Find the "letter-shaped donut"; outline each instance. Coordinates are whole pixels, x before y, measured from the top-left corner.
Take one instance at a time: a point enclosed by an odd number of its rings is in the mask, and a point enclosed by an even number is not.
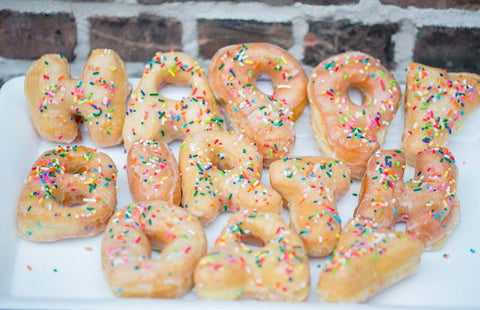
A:
[[[350,186],[350,170],[346,164],[333,159],[314,156],[304,156],[306,157],[287,158],[273,162],[269,169],[270,179],[273,188],[279,192],[288,203],[290,214],[290,226],[299,234],[303,241],[310,257],[321,257],[330,254],[337,243],[341,230],[341,221],[337,212],[336,200],[345,194]]]
[[[314,70],[310,78],[308,89],[308,94],[311,105],[310,121],[316,142],[322,155],[344,161],[350,164],[353,179],[361,179],[365,170],[367,162],[372,153],[381,148],[384,142],[388,126],[399,107],[401,96],[401,91],[396,81],[384,67],[372,56],[359,52],[351,51],[328,58],[319,64]],[[348,90],[356,87],[362,94],[362,105],[355,105],[349,97]]]
[[[104,275],[113,292],[117,295],[123,297],[139,297],[176,298],[185,294],[193,286],[193,274],[196,265],[206,252],[207,241],[202,227],[198,220],[183,208],[161,201],[152,201],[150,202],[140,202],[125,207],[115,213],[109,222],[104,234],[101,247],[102,251],[102,267]],[[161,253],[155,258],[151,258],[152,249],[161,249]]]
[[[224,122],[221,110],[216,102],[204,72],[199,63],[187,54],[179,52],[158,53],[148,61],[142,77],[134,93],[133,98],[127,109],[127,114],[123,131],[124,144],[128,151],[133,142],[141,139],[160,141],[167,143],[174,140],[183,139],[188,133],[209,130],[223,130]],[[186,84],[190,86],[191,92],[189,96],[184,98],[180,101],[166,98],[159,94],[159,88],[165,84]]]
[[[308,79],[302,67],[294,57],[284,50],[274,45],[263,43],[250,43],[239,45],[233,45],[222,48],[213,57],[209,67],[209,80],[216,97],[221,104],[225,106],[230,123],[235,131],[244,135],[256,142],[264,158],[264,165],[269,166],[272,161],[285,157],[294,147],[296,138],[294,128],[294,121],[300,116],[307,101],[306,90]],[[274,90],[272,95],[267,95],[255,86],[255,82],[263,73],[270,77]]]
[[[480,106],[480,76],[472,73],[448,73],[444,70],[430,67],[416,63],[411,63],[407,72],[407,80],[405,92],[405,125],[402,140],[402,149],[406,152],[408,164],[415,165],[417,155],[426,148],[437,147],[443,147],[446,143],[448,138],[459,128],[468,115]]]
[[[122,142],[122,131],[125,115],[125,105],[132,88],[128,81],[125,65],[121,59],[114,51],[106,49],[98,49],[93,51],[86,63],[80,79],[73,79],[70,75],[68,61],[60,54],[46,54],[33,63],[25,78],[25,94],[28,102],[30,114],[34,127],[42,138],[51,141],[69,143],[76,139],[79,132],[78,121],[84,120],[88,129],[90,137],[94,144],[101,147],[115,146]]]
[[[382,150],[375,153],[368,162],[368,167],[362,182],[361,190],[359,196],[359,204],[355,211],[355,215],[360,215],[371,218],[382,227],[393,229],[397,222],[406,222],[406,232],[415,236],[425,244],[426,249],[436,250],[442,247],[448,236],[458,224],[460,219],[460,210],[458,200],[456,196],[457,168],[453,157],[447,149],[439,148],[425,149],[417,157],[414,178],[407,181],[403,180],[405,165],[405,154],[399,150]]]
[[[36,161],[30,171],[20,195],[17,210],[18,234],[23,238],[34,241],[53,241],[70,238],[87,237],[95,235],[102,231],[113,213],[117,202],[116,189],[116,166],[108,155],[83,146],[65,146],[44,152]]]
[[[178,205],[181,201],[181,179],[179,170],[176,159],[169,146],[163,142],[158,143],[154,141],[146,140],[140,140],[131,147],[127,155],[127,161],[126,168],[129,186],[132,197],[134,201],[150,201],[157,200],[168,201]]]
[[[188,136],[181,148],[179,155],[180,169],[182,176],[182,194],[183,206],[189,209],[192,214],[199,217],[203,225],[207,225],[216,218],[221,211],[236,211],[245,209],[263,211],[281,212],[283,202],[281,197],[276,191],[260,182],[262,167],[262,156],[253,142],[244,136],[230,132],[218,131],[214,132],[210,131]]]
[[[324,266],[320,275],[317,291],[320,300],[330,302],[363,302],[378,292],[396,283],[414,273],[418,268],[423,250],[422,242],[407,234],[380,227],[377,223],[367,218],[356,216],[345,225],[334,253]]]
[[[303,301],[307,298],[310,288],[310,280],[308,260],[307,255],[300,237],[286,225],[285,221],[277,214],[269,212],[254,212],[245,210],[234,214],[229,220],[211,251],[201,259],[195,271],[195,292],[200,299],[223,300],[228,300],[252,298],[269,301]],[[256,243],[260,248],[251,248],[248,244]]]

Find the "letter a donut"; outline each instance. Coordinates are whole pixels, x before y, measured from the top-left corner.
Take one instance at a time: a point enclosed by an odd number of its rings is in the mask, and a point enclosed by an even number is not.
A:
[[[198,62],[187,54],[179,52],[172,52],[168,53],[158,53],[148,61],[143,75],[134,93],[132,100],[127,108],[127,113],[123,130],[124,145],[128,151],[133,143],[140,140],[152,140],[168,143],[175,140],[183,140],[188,133],[210,130],[223,130],[224,124],[223,116],[220,108],[217,104],[203,70]],[[191,89],[190,95],[180,100],[175,100],[164,97],[158,91],[163,85],[168,84],[187,84]]]

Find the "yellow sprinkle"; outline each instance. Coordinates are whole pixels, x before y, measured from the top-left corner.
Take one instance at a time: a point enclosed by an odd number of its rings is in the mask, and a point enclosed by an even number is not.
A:
[[[175,72],[174,72],[170,69],[169,68],[168,73],[174,77],[175,77]]]
[[[244,62],[249,65],[253,64],[253,61],[248,60],[246,61]]]
[[[289,64],[288,63],[282,55],[281,59],[285,64]]]
[[[117,70],[117,67],[114,67],[110,70],[115,71]]]

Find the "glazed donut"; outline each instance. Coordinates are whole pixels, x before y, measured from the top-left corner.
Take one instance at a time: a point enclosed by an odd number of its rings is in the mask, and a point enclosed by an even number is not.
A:
[[[209,80],[216,97],[225,108],[231,125],[236,132],[243,134],[257,143],[264,158],[264,165],[268,166],[272,161],[285,157],[294,147],[296,138],[294,128],[294,121],[300,116],[307,101],[306,90],[308,79],[302,67],[294,57],[284,50],[274,45],[263,43],[251,43],[239,45],[233,45],[222,48],[214,56],[209,67]],[[272,95],[267,95],[255,86],[255,81],[263,74],[268,75],[271,79],[274,90]]]
[[[330,302],[363,302],[378,292],[396,283],[414,273],[418,268],[423,250],[423,244],[412,236],[386,228],[382,228],[375,222],[367,218],[356,216],[345,225],[336,249],[333,255],[324,266],[321,272],[317,288],[317,292],[320,300]]]
[[[129,150],[133,142],[142,139],[168,142],[184,138],[188,133],[209,130],[223,130],[224,124],[222,112],[216,102],[203,70],[198,62],[185,53],[178,52],[162,53],[158,52],[153,58],[148,61],[142,77],[134,93],[133,98],[128,107],[123,134],[125,147]],[[190,86],[191,92],[189,96],[179,101],[163,97],[157,90],[165,84],[186,84]]]
[[[310,257],[321,257],[330,254],[335,247],[341,231],[341,222],[336,207],[336,200],[345,194],[350,186],[350,170],[346,164],[332,159],[315,156],[305,156],[307,157],[287,158],[273,162],[269,169],[270,181],[274,189],[278,191],[287,202],[290,213],[290,225],[300,236],[304,243]]]
[[[81,146],[66,146],[47,151],[42,154],[31,168],[20,195],[17,210],[17,222],[18,232],[21,237],[28,240],[45,242],[63,239],[93,236],[101,232],[114,211],[117,202],[116,189],[116,166],[109,156],[93,149]]]
[[[207,241],[203,229],[198,221],[187,210],[167,202],[157,201],[149,202],[140,202],[125,207],[115,213],[109,222],[104,234],[101,247],[103,273],[113,292],[119,297],[140,297],[173,298],[180,297],[192,288],[194,268],[206,252]],[[151,258],[152,249],[161,249],[161,253],[155,258]]]
[[[126,168],[128,181],[131,194],[134,201],[147,201],[158,200],[167,201],[177,205],[181,202],[181,179],[179,169],[175,157],[167,143],[145,140],[140,140],[131,147],[127,155],[127,161]]]
[[[125,65],[121,59],[113,50],[105,49],[97,49],[92,52],[86,63],[80,79],[73,79],[70,75],[68,62],[61,54],[46,54],[33,63],[25,77],[25,92],[33,125],[40,136],[44,139],[55,142],[69,143],[80,137],[78,124],[81,119],[85,121],[91,139],[94,144],[101,147],[115,146],[121,143],[125,114],[125,105],[131,91],[131,87],[128,81]]]
[[[407,181],[403,180],[405,165],[405,153],[398,150],[387,150],[377,151],[368,162],[368,167],[362,182],[358,205],[355,211],[355,215],[360,215],[371,218],[382,227],[393,229],[397,222],[406,222],[406,232],[415,236],[425,244],[426,249],[436,250],[442,247],[448,236],[458,224],[460,219],[459,203],[456,196],[457,176],[457,168],[453,157],[447,149],[439,148],[425,149],[417,157],[414,178]]]
[[[179,153],[180,170],[182,175],[182,195],[183,206],[200,219],[204,227],[212,222],[218,215],[222,211],[254,210],[280,213],[282,209],[282,198],[277,192],[260,181],[262,170],[262,156],[255,143],[246,137],[232,132],[211,131],[189,135],[182,146]]]
[[[299,236],[289,228],[281,217],[274,213],[249,211],[245,210],[234,214],[229,220],[220,237],[216,239],[213,249],[204,257],[200,261],[195,270],[194,281],[195,285],[194,289],[199,299],[222,300],[228,300],[252,298],[269,301],[305,301],[310,291],[310,280],[308,258],[302,242]],[[255,243],[261,247],[257,250],[247,245]]]
[[[408,164],[415,165],[416,158],[418,153],[429,147],[442,147],[446,144],[447,140],[461,125],[468,115],[480,106],[480,76],[472,73],[448,73],[444,70],[430,67],[416,63],[411,63],[408,69],[405,93],[405,125],[402,140],[402,149],[406,152]]]
[[[365,170],[367,162],[372,153],[379,149],[383,145],[387,131],[388,126],[399,107],[401,96],[401,92],[396,81],[384,67],[372,56],[359,52],[351,51],[328,58],[319,64],[314,70],[310,78],[308,88],[308,95],[311,105],[310,121],[316,143],[323,155],[344,161],[350,164],[353,179],[361,179]],[[359,107],[351,101],[348,94],[349,88],[358,88],[362,94],[362,103]]]

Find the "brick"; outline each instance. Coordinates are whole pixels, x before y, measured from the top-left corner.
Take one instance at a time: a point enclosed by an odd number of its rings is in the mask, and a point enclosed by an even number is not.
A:
[[[9,10],[2,10],[0,13],[0,56],[12,59],[36,59],[47,53],[61,53],[70,61],[74,59],[74,49],[76,45],[76,41],[77,33],[75,20],[72,14],[68,13],[43,14],[25,13]]]
[[[69,2],[100,2],[98,3],[103,2],[112,2],[116,0],[62,0],[60,1]]]
[[[124,61],[141,62],[145,62],[153,56],[158,51],[164,52],[174,50],[178,51],[182,49],[182,26],[179,20],[175,18],[165,18],[151,15],[141,14],[140,16],[128,18],[98,16],[90,19],[91,26],[90,35],[90,49],[103,48],[107,47],[116,51]]]
[[[295,0],[258,0],[260,1],[252,0],[244,0],[240,1],[236,0],[204,0],[204,2],[232,2],[236,3],[241,2],[257,2],[266,3],[273,6],[286,5],[294,4]],[[180,2],[188,2],[192,0],[136,0],[141,4],[159,4],[163,3]]]
[[[209,2],[232,2],[236,3],[241,2],[256,2],[265,3],[272,6],[289,5],[293,4],[297,2],[308,4],[318,5],[347,4],[358,3],[360,0],[258,0],[244,0],[240,1],[236,0],[203,0]],[[141,4],[157,4],[175,2],[187,2],[192,0],[136,0]]]
[[[431,66],[446,69],[450,71],[480,73],[480,63],[479,59],[480,43],[480,28],[450,28],[444,27],[430,26],[419,29],[413,53],[413,60],[420,63]]]
[[[219,48],[229,45],[243,43],[264,42],[274,44],[288,50],[293,44],[293,38],[292,23],[267,23],[250,20],[239,20],[217,19],[208,20],[200,18],[197,22],[197,27],[199,50],[201,56],[207,59],[211,58]]]
[[[355,4],[359,2],[359,0],[299,0],[297,1],[305,4],[320,5],[336,5],[351,4]]]
[[[322,21],[309,23],[309,31],[305,37],[304,46],[304,63],[313,66],[315,66],[323,60],[327,58],[346,51],[353,50],[361,51],[369,54],[381,60],[384,65],[389,69],[393,69],[395,65],[393,61],[394,55],[394,42],[392,42],[392,35],[396,33],[399,28],[397,24],[387,24],[365,25],[357,23],[353,24],[346,20],[334,22],[328,22]]]
[[[422,1],[416,0],[380,0],[381,3],[386,4],[390,4],[398,6],[403,8],[407,8],[409,6],[414,6],[420,8],[430,8],[441,9],[454,8],[463,9],[476,10],[480,8],[480,2],[477,0],[420,0]]]

